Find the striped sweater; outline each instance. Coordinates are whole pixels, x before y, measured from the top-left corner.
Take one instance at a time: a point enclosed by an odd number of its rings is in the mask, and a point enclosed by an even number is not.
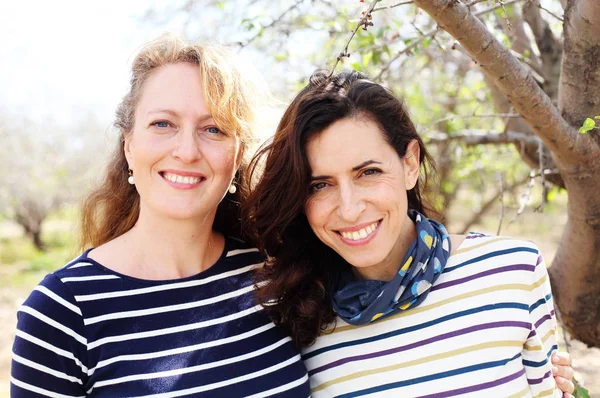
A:
[[[504,237],[493,237],[471,234],[451,256],[442,274],[435,283],[429,295],[418,307],[362,327],[351,326],[338,319],[336,328],[332,328],[319,337],[315,345],[304,350],[302,355],[308,370],[313,397],[354,397],[358,396],[433,397],[561,397],[562,393],[556,388],[551,372],[550,356],[557,348],[556,326],[549,282],[545,264],[537,248],[532,243]]]
[[[262,258],[256,249],[247,249],[236,241],[227,238],[224,252],[218,262],[206,271],[188,278],[168,281],[154,281],[142,280],[118,274],[87,258],[87,252],[65,266],[47,276],[35,289],[19,310],[17,330],[13,350],[11,397],[72,397],[77,396],[122,397],[138,396],[169,397],[202,395],[208,397],[264,397],[273,395],[306,398],[309,394],[308,379],[305,368],[287,335],[275,327],[254,300],[251,270],[262,265]]]

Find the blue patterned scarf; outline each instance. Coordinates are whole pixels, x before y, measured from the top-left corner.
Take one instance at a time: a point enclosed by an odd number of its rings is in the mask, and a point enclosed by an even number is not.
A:
[[[333,307],[336,313],[346,322],[353,325],[364,325],[379,319],[407,309],[416,307],[425,299],[431,287],[444,269],[450,253],[450,242],[447,231],[443,225],[427,218],[418,212],[410,209],[408,215],[416,224],[417,236],[408,249],[393,280],[389,282],[374,280],[357,280],[351,270],[343,273],[340,277],[332,297]]]

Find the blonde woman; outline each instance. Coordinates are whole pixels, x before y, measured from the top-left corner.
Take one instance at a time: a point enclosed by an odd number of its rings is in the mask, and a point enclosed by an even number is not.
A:
[[[250,135],[255,93],[228,52],[220,48],[187,44],[170,37],[150,43],[134,59],[130,89],[118,108],[115,123],[120,132],[118,145],[101,186],[86,199],[82,217],[83,246],[93,248],[48,276],[36,287],[19,311],[12,366],[11,397],[47,396],[58,397],[191,396],[270,396],[308,397],[309,393],[305,368],[287,333],[275,327],[254,300],[251,272],[263,262],[259,252],[242,244],[237,204],[243,199],[243,154]]]

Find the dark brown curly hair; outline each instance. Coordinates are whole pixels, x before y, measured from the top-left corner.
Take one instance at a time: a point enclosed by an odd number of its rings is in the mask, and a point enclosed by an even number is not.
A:
[[[388,143],[403,157],[410,142],[415,139],[420,147],[420,163],[425,166],[415,187],[407,192],[409,208],[425,214],[431,209],[424,205],[421,190],[427,182],[427,170],[433,167],[433,163],[402,102],[387,89],[370,81],[363,75],[355,71],[341,73],[330,77],[324,71],[317,71],[311,76],[309,84],[296,96],[283,115],[272,141],[263,146],[252,159],[248,171],[248,181],[254,181],[254,186],[242,209],[248,225],[261,250],[268,258],[266,265],[258,274],[258,300],[266,309],[276,324],[287,329],[298,348],[312,344],[320,333],[336,319],[331,303],[331,288],[339,272],[350,267],[339,255],[320,241],[311,230],[303,208],[309,196],[311,170],[306,154],[306,142],[338,120],[359,116],[375,122],[384,134]]]

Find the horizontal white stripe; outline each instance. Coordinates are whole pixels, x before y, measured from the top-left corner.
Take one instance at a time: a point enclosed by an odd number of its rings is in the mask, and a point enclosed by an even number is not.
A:
[[[85,396],[73,396],[56,393],[56,392],[43,389],[39,387],[28,384],[12,377],[11,378],[11,383],[23,389],[34,392],[38,394],[53,398],[85,398]]]
[[[308,381],[308,376],[306,373],[304,376],[294,381],[278,387],[270,390],[255,394],[244,398],[259,398],[271,396],[291,389],[301,385]]]
[[[219,388],[238,383],[262,376],[263,376],[284,368],[300,360],[300,356],[299,354],[285,361],[265,369],[224,381],[202,386],[181,390],[143,396],[147,398],[154,397],[159,398],[164,398],[175,397],[199,393],[205,391],[213,390]]]
[[[63,379],[65,380],[83,385],[82,381],[78,378],[71,376],[48,367],[34,362],[18,355],[13,353],[12,357],[13,361],[17,362],[34,369],[39,371],[53,376],[57,378]]]
[[[77,263],[67,268],[70,269],[74,269],[83,267],[92,266],[92,264],[91,263],[81,262],[79,263]]]
[[[94,276],[72,277],[68,277],[60,279],[63,283],[72,282],[95,281],[99,280],[120,279],[120,277],[116,275],[94,275]]]
[[[149,331],[106,337],[95,341],[88,344],[88,349],[90,350],[107,343],[117,342],[129,340],[147,338],[197,329],[228,322],[235,319],[238,319],[261,310],[260,304],[243,311],[225,316],[220,318],[216,318],[196,323],[161,329]]]
[[[52,319],[32,308],[24,305],[19,309],[20,312],[24,312],[29,314],[33,316],[43,322],[53,327],[62,331],[68,335],[72,337],[79,342],[85,345],[87,344],[86,338],[78,334],[69,328]]]
[[[84,324],[89,325],[108,320],[129,318],[152,315],[183,310],[200,307],[212,304],[232,298],[240,296],[254,290],[254,286],[252,285],[247,286],[247,287],[218,296],[198,301],[160,307],[156,307],[147,309],[127,311],[106,314],[95,317],[84,319]]]
[[[142,374],[138,374],[112,379],[96,382],[92,388],[86,392],[90,394],[92,389],[112,385],[133,381],[161,378],[182,375],[232,364],[260,356],[276,349],[286,343],[292,340],[290,337],[286,337],[268,346],[262,348],[258,350],[234,357],[232,357],[222,360],[194,366],[185,368],[173,369],[165,371]]]
[[[240,249],[229,251],[226,255],[226,257],[230,257],[241,254],[252,252],[256,252],[260,251],[256,248],[250,248],[248,249]]]
[[[40,291],[42,293],[70,310],[81,316],[82,314],[80,309],[76,306],[70,303],[53,292],[48,289],[44,286],[38,285],[34,290]]]
[[[156,352],[140,354],[122,355],[98,362],[95,368],[89,370],[88,375],[89,377],[98,369],[120,361],[131,361],[153,359],[161,357],[195,351],[207,348],[211,348],[245,339],[261,333],[276,326],[270,322],[268,324],[241,334],[236,335],[221,339],[210,341],[204,343]]]
[[[144,288],[119,291],[75,296],[76,301],[81,302],[120,297],[124,297],[162,291],[193,287],[203,285],[218,280],[245,273],[262,266],[262,262],[258,264],[254,264],[231,271],[222,273],[205,279],[173,283]]]
[[[79,359],[75,357],[73,353],[54,346],[40,339],[22,331],[17,329],[15,335],[23,339],[50,351],[56,354],[72,360],[74,361],[77,366],[81,368],[82,372],[87,373],[88,371],[87,367],[82,364]]]

